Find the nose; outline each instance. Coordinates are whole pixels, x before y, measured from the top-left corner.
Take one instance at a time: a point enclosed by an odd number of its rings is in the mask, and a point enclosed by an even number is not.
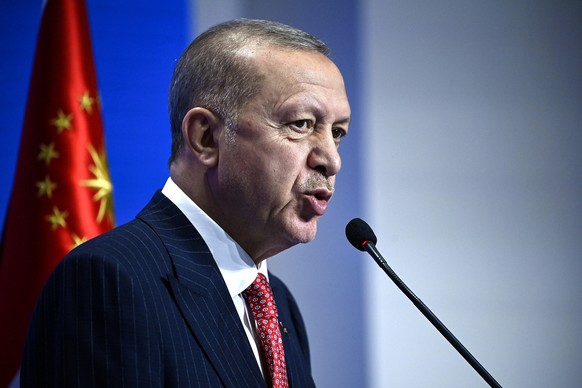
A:
[[[335,176],[341,169],[341,158],[338,151],[338,146],[332,135],[332,130],[318,134],[321,136],[317,136],[308,158],[308,166],[327,177]]]

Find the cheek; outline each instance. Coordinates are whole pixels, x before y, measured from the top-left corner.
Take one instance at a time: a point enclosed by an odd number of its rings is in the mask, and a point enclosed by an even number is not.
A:
[[[230,173],[239,174],[240,183],[245,186],[247,192],[257,191],[256,195],[262,197],[291,192],[296,184],[300,183],[306,173],[307,157],[308,153],[306,143],[293,142],[286,139],[271,139],[267,142],[253,142],[242,147],[229,155]]]
[[[305,159],[298,154],[289,152],[285,153],[281,152],[277,157],[277,160],[271,160],[269,172],[271,175],[272,181],[281,186],[282,190],[291,191],[293,187],[302,182],[308,174],[305,168],[306,164]]]
[[[309,153],[309,143],[306,141],[301,141],[295,142],[286,139],[284,144],[274,153],[273,158],[276,158],[279,162],[280,166],[287,171],[296,173],[302,170],[306,167]]]

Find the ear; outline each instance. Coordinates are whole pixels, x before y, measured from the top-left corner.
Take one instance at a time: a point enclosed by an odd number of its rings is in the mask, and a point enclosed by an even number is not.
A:
[[[218,142],[219,134],[222,129],[223,124],[221,119],[208,109],[198,107],[194,107],[187,112],[182,122],[182,133],[184,140],[185,151],[193,154],[200,162],[208,167],[216,165],[218,161]]]

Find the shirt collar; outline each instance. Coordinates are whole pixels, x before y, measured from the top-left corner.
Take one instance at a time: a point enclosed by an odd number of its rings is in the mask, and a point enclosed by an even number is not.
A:
[[[178,207],[195,227],[207,245],[219,269],[232,298],[238,295],[251,285],[260,271],[268,278],[266,261],[263,261],[257,266],[250,257],[235,240],[231,237],[193,201],[172,181],[169,177],[162,190],[163,194]]]

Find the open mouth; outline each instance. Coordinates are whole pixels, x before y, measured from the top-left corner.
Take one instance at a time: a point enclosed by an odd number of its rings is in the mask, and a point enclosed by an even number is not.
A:
[[[324,214],[327,208],[328,203],[331,198],[333,194],[332,192],[326,189],[316,189],[305,193],[308,202],[311,208],[315,214],[320,216]]]

